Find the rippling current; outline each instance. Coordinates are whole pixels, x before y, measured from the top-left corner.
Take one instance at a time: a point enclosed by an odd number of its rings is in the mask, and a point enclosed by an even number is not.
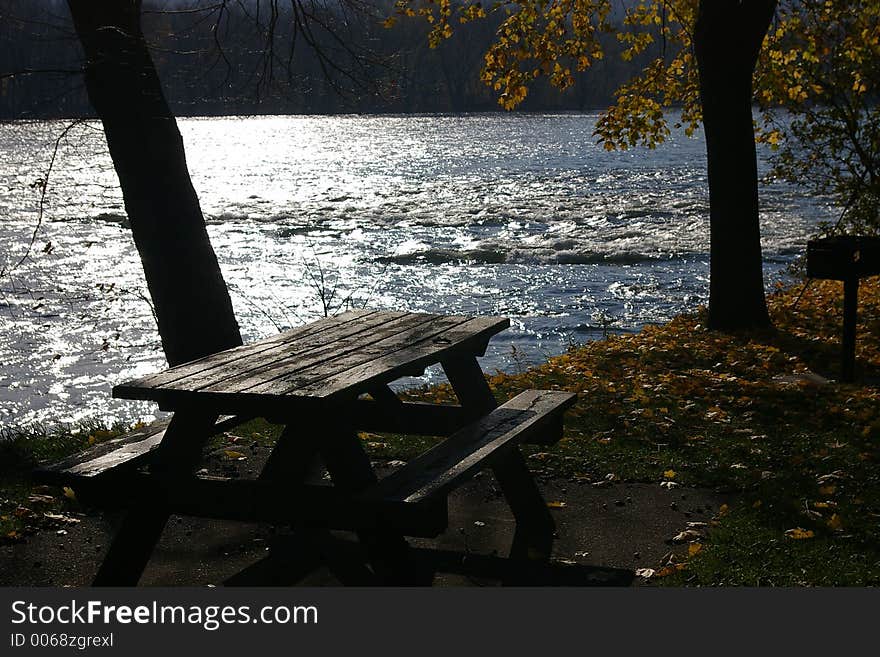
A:
[[[449,313],[506,315],[513,327],[495,338],[483,363],[484,370],[515,369],[565,350],[569,344],[666,320],[707,300],[708,198],[703,138],[677,137],[654,151],[606,152],[595,144],[593,115],[484,114],[459,116],[297,117],[181,119],[191,172],[246,342],[317,318],[324,311],[317,290],[321,276],[337,304]],[[150,418],[153,405],[110,399],[113,383],[163,368],[164,360],[112,165],[99,124],[78,125],[61,140],[46,188],[42,217],[30,257],[15,266],[25,252],[39,218],[40,188],[64,122],[0,124],[0,265],[14,268],[0,283],[0,425]],[[776,185],[762,187],[762,231],[768,283],[783,276],[786,265],[801,252],[817,221],[831,219],[832,207],[791,187]]]

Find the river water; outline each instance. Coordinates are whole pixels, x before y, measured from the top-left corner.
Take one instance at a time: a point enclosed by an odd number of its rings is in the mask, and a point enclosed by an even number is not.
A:
[[[324,311],[316,288],[323,273],[325,290],[336,290],[332,311],[343,305],[463,314],[496,314],[511,317],[512,328],[494,339],[483,365],[486,370],[519,368],[565,350],[571,344],[665,320],[707,301],[708,199],[703,138],[677,137],[654,151],[606,152],[594,143],[595,115],[478,114],[459,116],[230,117],[180,120],[190,168],[246,341],[318,318]],[[0,427],[92,419],[132,421],[153,416],[151,404],[111,400],[112,384],[162,368],[164,362],[139,263],[99,124],[75,126],[59,143],[31,256],[17,266],[39,221],[40,188],[64,121],[0,124],[0,267],[13,268],[0,282]],[[768,285],[781,277],[819,221],[833,218],[830,204],[786,185],[762,187],[762,231]]]

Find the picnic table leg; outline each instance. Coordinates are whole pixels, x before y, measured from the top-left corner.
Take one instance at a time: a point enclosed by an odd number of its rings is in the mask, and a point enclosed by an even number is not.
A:
[[[320,528],[296,527],[293,543],[289,548],[294,552],[268,556],[262,570],[273,571],[269,561],[277,561],[285,570],[285,582],[295,583],[313,571],[323,559],[343,584],[368,584],[375,583],[367,568],[338,557],[332,550],[333,540],[329,530]],[[288,426],[282,432],[258,478],[266,480],[282,480],[305,483],[311,473],[320,467],[319,429],[313,426],[292,428]]]
[[[551,557],[555,528],[555,524],[546,503],[537,486],[518,448],[514,447],[501,459],[493,465],[493,472],[516,520],[516,526],[510,556],[514,558],[522,558],[538,560],[547,560]]]
[[[354,493],[376,484],[377,478],[356,431],[341,422],[333,422],[322,430],[320,453],[335,485],[342,490]],[[409,544],[401,534],[387,531],[361,530],[356,533],[366,551],[370,562],[381,583],[403,585],[430,584],[433,579],[433,573],[416,567],[412,562],[412,554]]]
[[[93,582],[93,586],[133,586],[137,584],[161,535],[170,514],[163,504],[153,499],[136,504],[127,511]],[[190,475],[200,459],[203,446],[212,432],[216,416],[193,413],[179,412],[174,414],[157,451],[156,460],[150,469],[153,476],[170,479]]]
[[[521,558],[547,560],[551,555],[555,524],[545,501],[538,488],[518,448],[514,447],[496,460],[491,468],[516,520],[516,528],[510,557]],[[472,409],[477,418],[497,407],[497,402],[474,356],[443,363],[444,370],[462,406]]]

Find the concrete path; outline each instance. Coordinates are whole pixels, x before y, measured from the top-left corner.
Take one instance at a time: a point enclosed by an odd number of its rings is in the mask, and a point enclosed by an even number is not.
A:
[[[554,560],[577,570],[577,576],[552,580],[556,584],[582,584],[594,576],[595,584],[645,583],[631,575],[638,568],[657,568],[668,553],[687,554],[687,545],[672,545],[669,539],[685,529],[687,521],[707,521],[727,499],[711,491],[683,488],[664,489],[659,484],[615,483],[600,487],[561,479],[538,480],[548,502],[559,502],[552,511],[558,525],[558,537],[554,545]],[[238,572],[264,559],[286,530],[266,525],[176,517],[169,523],[141,581],[142,586],[221,585]],[[40,532],[14,544],[0,547],[0,585],[77,586],[89,584],[108,546],[118,515],[93,513],[80,516],[81,522],[66,526],[63,530]],[[487,555],[507,555],[515,524],[491,475],[484,472],[451,495],[449,530],[435,540],[412,540],[413,545],[473,555],[474,559]],[[499,580],[478,575],[438,573],[433,584],[441,586],[496,585]],[[339,585],[339,581],[322,568],[302,582],[309,585]],[[259,468],[259,458],[239,466],[243,477]],[[285,583],[275,578],[272,583]]]

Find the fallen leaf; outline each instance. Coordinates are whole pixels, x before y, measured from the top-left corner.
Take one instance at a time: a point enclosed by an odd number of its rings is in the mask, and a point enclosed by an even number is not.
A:
[[[830,482],[843,480],[845,474],[842,470],[838,470],[831,473],[819,476],[817,479],[817,483],[820,485],[826,484]]]
[[[66,498],[75,501],[76,499],[76,495],[73,489],[64,485],[63,489],[63,493]]]
[[[842,530],[843,524],[839,514],[835,513],[827,520],[826,524],[829,528],[835,531]]]
[[[43,513],[44,517],[50,520],[58,521],[73,524],[81,523],[80,519],[60,514],[48,513]]]
[[[650,578],[654,576],[656,571],[651,568],[640,568],[635,571],[635,576],[645,578]]]
[[[703,546],[701,543],[691,543],[688,547],[688,556],[692,557],[699,553],[702,550]]]
[[[686,569],[687,565],[683,563],[673,564],[665,567],[655,573],[654,577],[665,577],[676,573]]]
[[[664,471],[663,475],[666,479],[670,480],[675,478],[677,473],[674,470],[671,469]]]
[[[560,501],[549,501],[551,502],[547,502],[547,507],[557,509],[566,507],[566,502]]]
[[[827,484],[829,485],[820,486],[819,493],[823,495],[833,495],[836,491],[836,484]]]
[[[695,529],[688,529],[681,532],[672,538],[672,542],[676,543],[680,543],[689,542],[696,539],[703,537],[703,532]]]
[[[224,454],[227,459],[232,460],[244,460],[247,458],[245,454],[234,450],[224,450]]]
[[[785,536],[792,539],[799,540],[813,538],[815,533],[811,530],[806,530],[800,527],[796,527],[785,531]]]

